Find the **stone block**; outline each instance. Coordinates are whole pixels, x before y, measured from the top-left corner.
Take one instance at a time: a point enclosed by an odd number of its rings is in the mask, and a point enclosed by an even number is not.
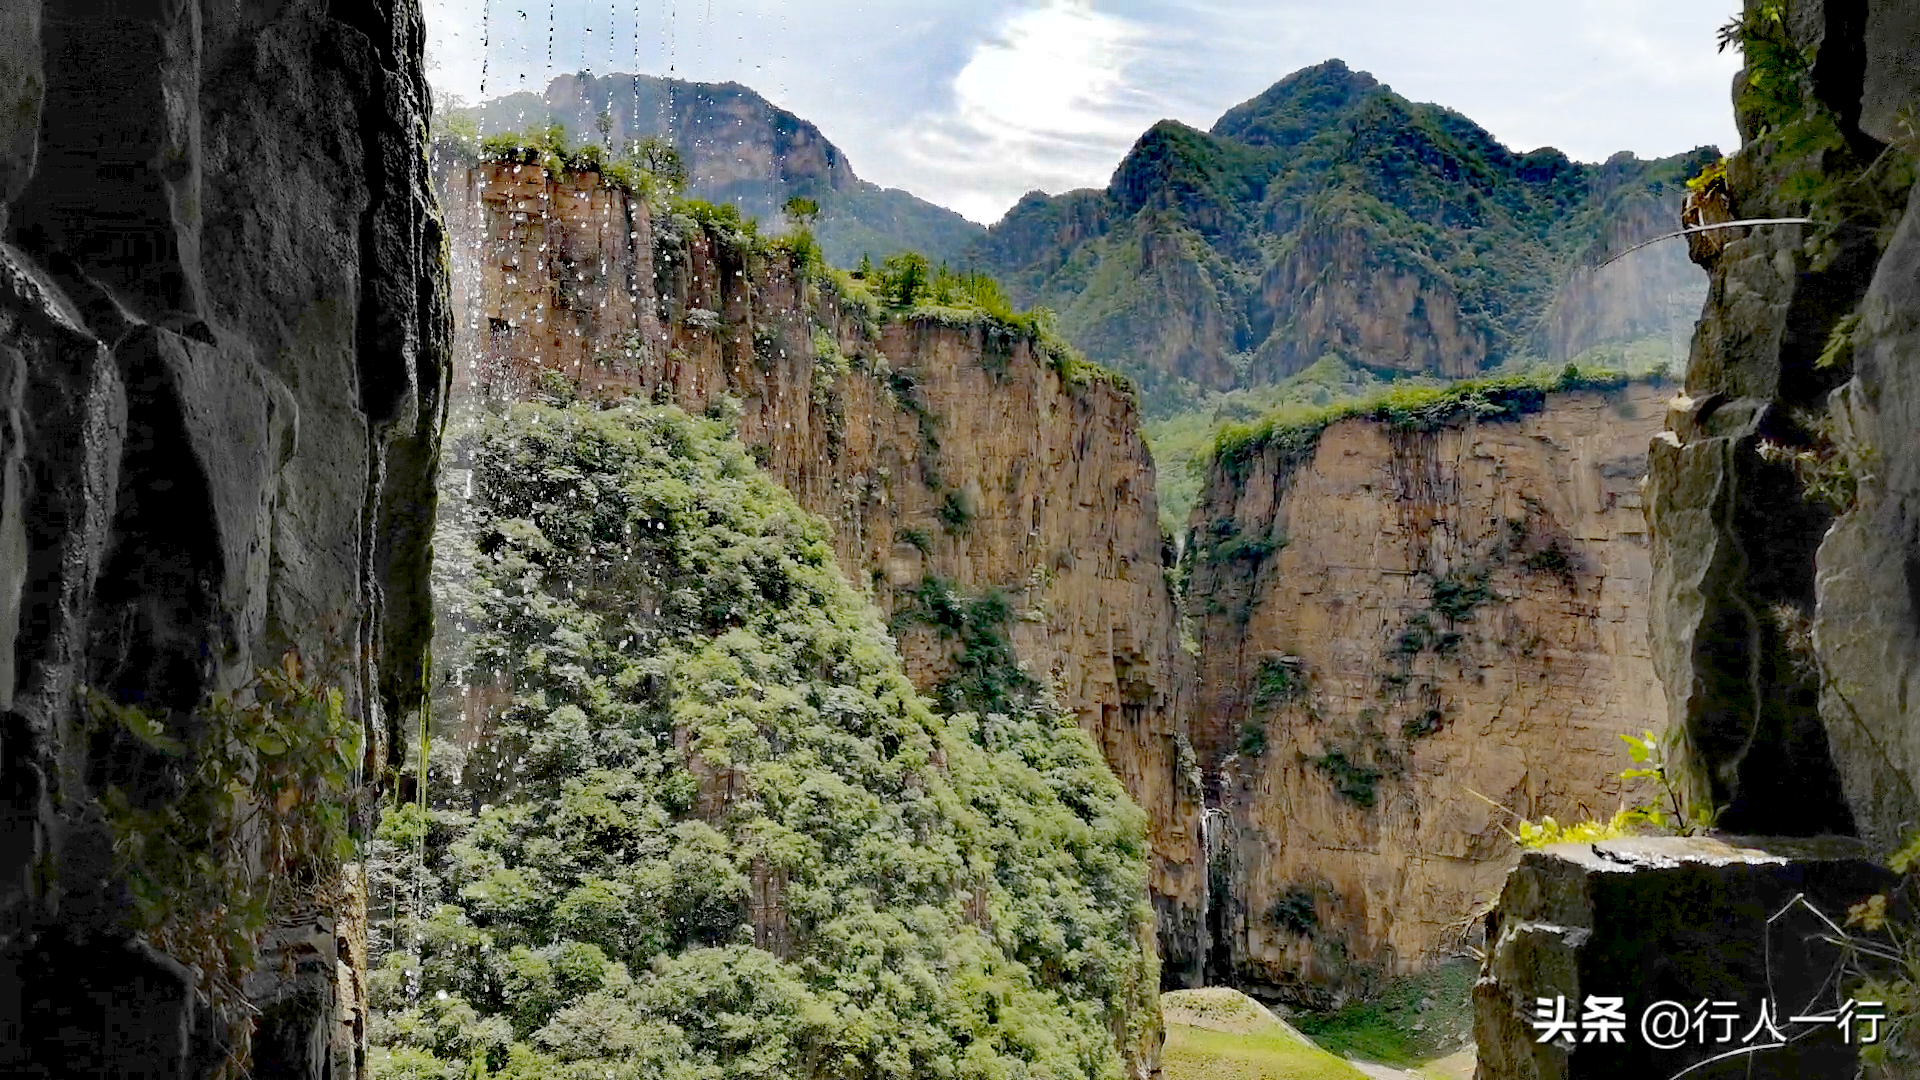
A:
[[[1647,837],[1555,846],[1527,853],[1509,877],[1487,924],[1488,947],[1474,992],[1477,1080],[1574,1080],[1623,1077],[1769,1080],[1855,1077],[1858,1043],[1845,1041],[1835,1025],[1790,1022],[1791,1017],[1833,1012],[1853,989],[1837,978],[1843,951],[1831,940],[1848,907],[1894,884],[1894,874],[1869,859],[1863,846],[1846,838]],[[1587,1027],[1545,1043],[1537,1027],[1539,999],[1566,999],[1566,1018],[1578,1021],[1588,996],[1623,998],[1621,1041],[1590,1040]],[[1688,1030],[1681,1045],[1665,1048],[1642,1027],[1648,1009],[1675,1002],[1690,1014],[1705,1001],[1705,1015],[1735,1015]],[[1743,1043],[1758,1022],[1765,1001],[1787,1043],[1773,1049],[1738,1051],[1774,1041],[1765,1030]]]

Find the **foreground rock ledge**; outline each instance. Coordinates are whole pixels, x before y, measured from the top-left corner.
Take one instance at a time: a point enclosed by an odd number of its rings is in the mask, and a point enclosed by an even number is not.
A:
[[[1857,1071],[1857,1047],[1842,1042],[1834,1026],[1788,1025],[1786,1017],[1834,1010],[1837,993],[1830,980],[1840,952],[1818,936],[1828,928],[1814,912],[1792,903],[1797,895],[1839,923],[1850,905],[1891,886],[1894,875],[1869,859],[1863,845],[1846,838],[1650,837],[1553,846],[1526,854],[1508,878],[1487,926],[1488,951],[1474,993],[1478,1080],[1563,1080],[1624,1077],[1659,1080],[1687,1071],[1688,1078],[1853,1078]],[[1627,1021],[1623,1042],[1605,1042],[1537,1041],[1536,998],[1566,998],[1568,1019],[1578,1020],[1587,995],[1622,997]],[[1685,1044],[1669,1050],[1651,1046],[1641,1032],[1641,1017],[1654,1002],[1675,1001],[1691,1009],[1702,1001],[1732,1001],[1739,1020],[1705,1024],[1705,1043],[1690,1033]],[[1792,1045],[1703,1065],[1708,1059],[1739,1049],[1772,985],[1773,1012]],[[1715,1041],[1731,1025],[1731,1041]]]

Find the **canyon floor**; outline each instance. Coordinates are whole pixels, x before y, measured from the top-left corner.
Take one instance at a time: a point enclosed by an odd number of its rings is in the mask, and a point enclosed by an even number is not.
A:
[[[1424,1036],[1430,1024],[1407,1020],[1396,1011],[1371,1007],[1363,1013],[1347,1010],[1329,1017],[1318,1017],[1311,1025],[1327,1032],[1317,1041],[1242,993],[1228,988],[1216,987],[1165,993],[1160,998],[1168,1036],[1163,1055],[1164,1080],[1467,1080],[1474,1072],[1474,1054],[1471,1045],[1437,1056],[1421,1048],[1433,1045]],[[1357,1041],[1372,1041],[1376,1055],[1394,1059],[1399,1065],[1381,1064],[1349,1049]],[[1437,980],[1428,979],[1402,988],[1421,998],[1430,997],[1428,984]],[[1429,1006],[1435,1019],[1445,1022],[1454,1010],[1443,1005]]]

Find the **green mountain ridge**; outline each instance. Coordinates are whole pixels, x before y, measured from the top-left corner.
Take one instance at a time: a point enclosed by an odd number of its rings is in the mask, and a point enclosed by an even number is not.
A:
[[[858,178],[843,152],[810,123],[740,83],[705,83],[619,73],[597,76],[585,72],[554,78],[543,93],[521,92],[446,111],[476,124],[482,134],[516,133],[558,122],[574,144],[598,141],[616,149],[635,139],[662,138],[678,152],[688,171],[688,196],[735,206],[744,214],[770,223],[780,218],[787,199],[797,196],[816,200],[821,211],[812,229],[827,259],[836,266],[855,266],[865,254],[876,261],[907,250],[920,251],[936,262],[954,260],[986,230],[979,224],[900,189],[886,188]],[[609,125],[603,133],[600,125],[603,112]]]
[[[813,198],[822,208],[813,230],[829,263],[843,267],[909,250],[995,275],[1018,306],[1052,308],[1064,336],[1092,359],[1134,378],[1150,415],[1164,417],[1204,404],[1206,394],[1276,384],[1324,359],[1387,380],[1413,375],[1453,379],[1591,355],[1595,347],[1637,348],[1681,339],[1704,296],[1705,280],[1678,245],[1656,246],[1598,271],[1608,256],[1670,228],[1687,179],[1718,154],[1710,147],[1649,162],[1623,152],[1600,164],[1578,163],[1551,147],[1516,153],[1458,111],[1406,100],[1368,74],[1333,60],[1294,73],[1226,112],[1206,131],[1167,119],[1143,132],[1102,189],[1027,194],[989,229],[902,191],[861,181],[842,152],[814,126],[744,86],[586,73],[555,78],[543,94],[519,93],[456,111],[488,134],[559,122],[575,142],[663,137],[687,164],[689,194],[774,223],[791,196]]]
[[[1578,164],[1551,147],[1516,154],[1457,111],[1408,101],[1364,73],[1334,59],[1293,74],[1222,116],[1209,132],[1164,120],[1143,133],[1102,190],[1027,195],[972,248],[968,256],[1007,283],[1016,303],[1055,308],[1064,334],[1092,358],[1137,378],[1154,412],[1175,410],[1200,392],[1275,382],[1329,356],[1380,372],[1465,377],[1496,366],[1568,358],[1602,342],[1667,332],[1671,309],[1696,308],[1705,282],[1680,251],[1656,249],[1599,285],[1577,273],[1674,219],[1685,179],[1718,155],[1711,147],[1649,162],[1621,153],[1601,164]],[[1685,291],[1692,304],[1654,301]]]

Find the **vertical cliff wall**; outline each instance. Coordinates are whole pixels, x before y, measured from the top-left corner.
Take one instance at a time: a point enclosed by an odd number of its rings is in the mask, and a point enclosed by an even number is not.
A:
[[[967,677],[970,652],[1003,634],[1030,677],[1049,686],[1097,739],[1131,795],[1148,813],[1154,851],[1150,887],[1159,918],[1165,980],[1185,986],[1197,978],[1204,948],[1198,826],[1199,794],[1184,724],[1183,666],[1158,529],[1152,467],[1129,392],[1036,351],[1033,341],[1003,325],[961,313],[900,319],[862,309],[726,227],[671,214],[657,221],[647,205],[587,173],[551,174],[533,164],[449,168],[442,176],[453,248],[460,386],[513,393],[543,372],[559,372],[580,388],[646,392],[696,411],[737,406],[740,438],[805,507],[830,522],[841,567],[891,614],[913,680],[928,691]],[[1005,619],[941,620],[993,595],[1005,599]]]
[[[1767,978],[1782,997],[1820,1000],[1841,957],[1815,951],[1799,970],[1775,948],[1781,926],[1806,943],[1832,940],[1811,913],[1838,911],[1873,893],[1897,894],[1882,860],[1919,819],[1920,720],[1908,691],[1920,665],[1920,206],[1912,197],[1920,151],[1914,111],[1920,99],[1920,12],[1882,0],[1796,0],[1746,4],[1730,30],[1747,61],[1732,90],[1743,145],[1689,201],[1686,221],[1808,217],[1812,223],[1723,229],[1690,237],[1690,254],[1710,272],[1709,292],[1692,343],[1685,383],[1649,453],[1648,518],[1652,540],[1651,647],[1668,703],[1670,759],[1684,761],[1695,808],[1720,811],[1723,830],[1780,837],[1857,834],[1860,839],[1757,840],[1775,866],[1749,868],[1702,891],[1684,880],[1736,862],[1707,839],[1661,839],[1659,853],[1567,844],[1527,858],[1489,919],[1490,946],[1475,992],[1481,1078],[1623,1076],[1655,1064],[1667,1073],[1716,1050],[1701,1046],[1643,1064],[1632,1047],[1543,1046],[1524,1021],[1535,999],[1604,982],[1629,1001],[1683,1000]],[[1739,1066],[1751,1076],[1910,1075],[1914,1049],[1895,1027],[1862,1065],[1854,1047],[1790,1029],[1792,1047]],[[1684,920],[1661,919],[1650,898],[1696,894]],[[1811,905],[1800,928],[1765,917],[1787,898]],[[1543,895],[1569,917],[1541,921]]]
[[[1632,247],[1673,231],[1681,200],[1679,191],[1653,192],[1630,182],[1637,163],[1623,154],[1601,167],[1595,187],[1619,186],[1606,198],[1605,223],[1592,245],[1559,285],[1543,318],[1544,356],[1559,363],[1602,343],[1649,338],[1670,339],[1674,357],[1680,356],[1690,323],[1705,297],[1706,276],[1688,260],[1685,245],[1666,241],[1626,254]]]
[[[1213,977],[1300,1002],[1325,1003],[1335,991],[1363,989],[1375,975],[1412,969],[1461,948],[1474,910],[1489,901],[1519,853],[1501,829],[1513,824],[1475,791],[1528,818],[1607,817],[1620,806],[1621,734],[1650,726],[1658,705],[1645,624],[1651,566],[1637,486],[1666,391],[1637,383],[1612,391],[1550,395],[1519,418],[1474,422],[1464,418],[1421,431],[1356,417],[1295,439],[1280,435],[1213,464],[1191,523],[1190,613],[1197,622],[1201,661],[1195,739],[1216,811]]]
[[[1920,373],[1920,227],[1911,193],[1918,150],[1912,112],[1920,84],[1909,57],[1920,47],[1920,23],[1908,6],[1875,2],[1795,2],[1773,12],[1749,3],[1742,33],[1757,45],[1734,89],[1743,147],[1728,160],[1718,219],[1805,215],[1817,223],[1732,230],[1693,250],[1711,274],[1710,293],[1692,344],[1685,389],[1651,455],[1649,498],[1654,545],[1653,640],[1678,748],[1692,760],[1697,802],[1727,808],[1722,824],[1730,830],[1779,835],[1856,832],[1882,849],[1895,843],[1920,815],[1914,772],[1920,765],[1920,704],[1908,690],[1920,670]]]
[[[0,1073],[24,1077],[208,1076],[245,1036],[207,1008],[205,971],[195,972],[131,930],[136,913],[98,797],[114,786],[139,806],[166,807],[209,753],[202,702],[239,687],[288,649],[344,664],[347,711],[364,722],[359,777],[372,781],[386,764],[398,718],[419,701],[431,613],[425,583],[448,342],[442,241],[423,158],[427,106],[419,12],[410,1],[118,5],[22,0],[0,10],[0,805]],[[283,897],[263,968],[242,980],[260,1020],[252,1037],[255,1076],[349,1077],[361,1070],[356,978],[364,958],[351,873],[331,894]],[[81,700],[83,687],[164,717],[144,740],[102,725]]]

